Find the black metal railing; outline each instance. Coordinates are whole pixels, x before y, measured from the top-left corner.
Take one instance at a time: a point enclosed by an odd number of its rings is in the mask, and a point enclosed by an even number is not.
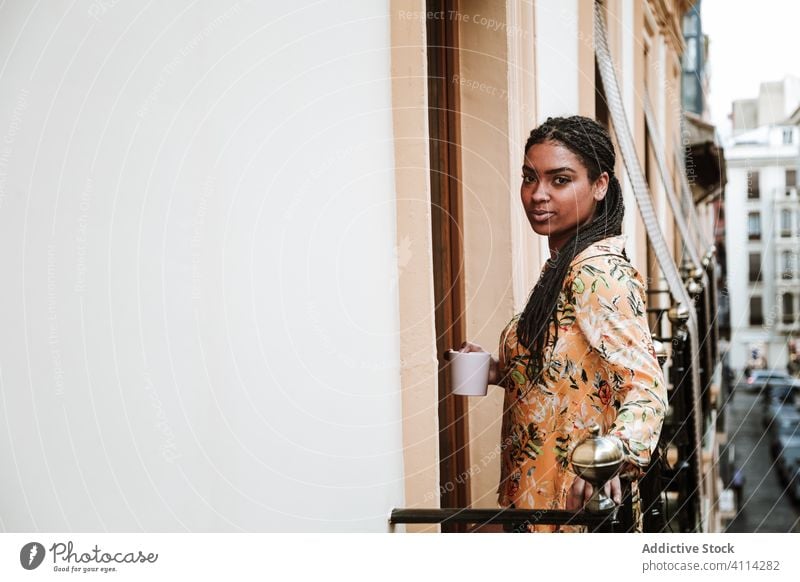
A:
[[[502,524],[506,532],[522,533],[527,531],[527,525],[587,526],[588,531],[602,533],[614,533],[626,530],[620,519],[620,510],[604,513],[593,513],[586,511],[542,510],[509,508],[499,509],[438,508],[402,509],[396,508],[391,511],[390,524],[440,524],[444,525],[461,524]]]

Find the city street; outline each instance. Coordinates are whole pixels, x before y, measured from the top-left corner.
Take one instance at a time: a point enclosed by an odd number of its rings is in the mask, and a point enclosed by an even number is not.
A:
[[[734,444],[736,466],[743,469],[745,477],[740,511],[735,519],[731,521],[726,531],[732,533],[777,532],[800,532],[800,513],[798,507],[784,491],[765,431],[762,426],[762,413],[760,396],[743,390],[740,384],[735,391],[734,397],[726,406],[729,442]]]

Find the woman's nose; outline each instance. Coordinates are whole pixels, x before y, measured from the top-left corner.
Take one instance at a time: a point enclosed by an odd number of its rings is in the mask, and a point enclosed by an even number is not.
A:
[[[540,183],[537,187],[533,188],[531,192],[530,197],[533,202],[545,202],[549,201],[549,195],[545,186]]]

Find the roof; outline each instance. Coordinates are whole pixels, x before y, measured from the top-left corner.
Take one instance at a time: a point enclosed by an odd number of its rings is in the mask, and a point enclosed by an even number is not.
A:
[[[731,138],[731,145],[769,145],[769,136],[770,126],[762,126],[751,130],[748,130],[742,133],[736,135]]]

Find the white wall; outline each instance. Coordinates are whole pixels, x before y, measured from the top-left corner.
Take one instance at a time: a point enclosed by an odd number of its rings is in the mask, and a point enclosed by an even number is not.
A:
[[[538,0],[535,4],[536,75],[537,81],[537,113],[538,123],[544,122],[548,117],[576,115],[579,111],[578,44],[578,0]]]
[[[403,505],[396,277],[388,8],[384,2],[237,3],[207,0],[164,3],[59,1],[42,5],[16,0],[0,6],[0,257],[4,268],[0,299],[0,531],[89,531],[385,531],[389,508]]]

